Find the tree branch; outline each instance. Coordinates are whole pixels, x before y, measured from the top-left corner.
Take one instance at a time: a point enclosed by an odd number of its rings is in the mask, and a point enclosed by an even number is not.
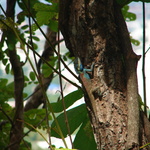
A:
[[[37,108],[39,106],[43,103],[44,104],[45,102],[42,89],[40,84],[38,84],[35,88],[34,92],[35,91],[36,91],[28,101],[25,106],[24,110],[27,111],[31,109]],[[44,90],[46,91],[53,78],[53,72],[49,77],[45,78],[40,72],[40,68],[42,63],[42,61],[43,60],[39,59],[38,66],[38,72],[40,77],[42,81],[43,87],[44,85]],[[54,54],[54,52],[52,48],[48,46],[50,45],[49,44],[46,40],[45,44],[44,49],[42,56],[46,61],[50,61],[50,56],[53,56]],[[56,32],[50,31],[49,27],[48,29],[47,27],[47,37],[53,45],[54,46],[56,46],[57,41],[56,40]]]

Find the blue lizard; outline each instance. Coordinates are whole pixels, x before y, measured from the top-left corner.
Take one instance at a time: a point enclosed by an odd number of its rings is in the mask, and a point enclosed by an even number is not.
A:
[[[88,73],[86,72],[92,72],[94,67],[94,63],[92,63],[91,68],[88,69],[84,68],[81,62],[80,58],[77,57],[74,61],[74,67],[77,74],[83,73],[85,78],[88,79],[90,79],[90,77]]]
[[[97,110],[96,103],[95,99],[99,96],[100,100],[102,97],[104,92],[102,93],[101,94],[100,88],[98,85],[97,87],[93,81],[92,83],[92,81],[88,73],[88,72],[92,72],[94,68],[94,64],[96,63],[92,63],[91,67],[89,68],[91,69],[88,69],[84,68],[79,58],[76,58],[75,62],[74,60],[74,65],[76,73],[80,75],[81,82],[85,96],[86,98],[88,95],[88,100],[90,101],[92,109],[93,109],[95,115],[96,113],[97,115],[96,108]]]

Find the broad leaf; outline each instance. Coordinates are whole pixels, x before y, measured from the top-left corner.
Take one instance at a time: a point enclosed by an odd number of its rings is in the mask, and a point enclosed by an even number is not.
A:
[[[79,106],[69,110],[67,112],[68,121],[70,129],[70,133],[72,134],[82,123],[87,114],[86,108],[85,104],[83,104]],[[67,127],[66,126],[66,122],[65,117],[63,112],[62,114],[60,114],[57,118],[57,122],[58,120],[59,125],[64,137],[67,137],[68,133]],[[55,122],[53,122],[52,125],[52,129],[51,136],[58,137],[56,138],[61,138]]]
[[[65,108],[67,109],[69,107],[73,104],[78,100],[82,98],[83,97],[83,93],[82,90],[78,89],[80,90],[77,90],[73,92],[70,93],[64,97]],[[59,101],[55,103],[52,103],[50,104],[53,109],[53,111],[57,113],[58,112],[62,112],[64,110],[63,105],[63,104],[62,100]]]
[[[55,21],[58,17],[58,3],[52,3],[51,5],[40,3],[38,3],[34,5],[34,9],[37,11],[36,16],[37,21],[40,26],[45,25],[43,24],[48,25],[49,25],[49,26],[51,29],[52,30],[56,32],[57,32],[58,27],[58,23],[59,22]],[[35,29],[35,26],[34,27]]]
[[[34,109],[30,110],[24,113],[24,119],[27,124],[26,124],[24,125],[30,129],[32,127],[28,125],[29,123],[30,124],[35,127],[46,129],[47,127],[46,117],[46,113],[45,109]],[[49,119],[50,120],[52,119],[50,115],[48,113]]]
[[[54,20],[54,22],[52,19],[48,25],[52,31],[57,32],[58,32],[58,22]]]
[[[85,119],[77,134],[75,138],[74,143],[75,148],[82,150],[97,150],[95,141],[93,133],[90,122],[88,117],[86,118]]]

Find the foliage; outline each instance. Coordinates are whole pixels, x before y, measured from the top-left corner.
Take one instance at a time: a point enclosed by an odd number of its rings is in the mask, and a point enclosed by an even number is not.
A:
[[[44,24],[49,26],[51,29],[52,30],[56,32],[58,31],[58,22],[57,24],[58,16],[58,3],[51,2],[51,4],[47,5],[49,4],[40,3],[36,3],[34,6],[34,8],[37,13],[36,12],[36,17],[37,21],[40,26],[44,25]],[[33,25],[35,25],[34,23]]]
[[[17,1],[19,8],[22,10],[16,15],[17,17],[15,22],[10,18],[6,18],[5,14],[0,16],[0,27],[6,34],[10,34],[10,30],[13,32],[13,36],[9,36],[9,41],[4,33],[0,44],[0,60],[5,68],[5,73],[13,76],[13,72],[10,63],[9,64],[8,50],[16,49],[17,51],[21,51],[20,55],[18,52],[18,58],[23,66],[21,67],[26,67],[29,62],[32,71],[24,71],[24,87],[28,88],[31,83],[36,84],[39,82],[38,77],[35,70],[35,66],[33,65],[35,60],[28,56],[32,52],[37,55],[38,43],[41,42],[35,31],[44,25],[49,26],[52,31],[57,32],[58,30],[58,3],[53,0],[45,1],[49,4],[42,3],[36,0],[30,2],[30,7],[27,7],[27,0],[23,1],[19,0]],[[28,132],[37,132],[36,129],[40,129],[47,130],[49,126],[49,120],[51,123],[51,135],[58,138],[67,137],[68,135],[68,128],[66,125],[66,121],[70,128],[70,134],[76,134],[74,141],[74,147],[83,150],[96,150],[96,145],[92,131],[85,104],[82,104],[72,108],[73,104],[79,100],[83,97],[83,91],[80,89],[78,89],[65,96],[60,100],[52,103],[48,101],[48,113],[45,108],[39,109],[33,109],[28,111],[24,113],[24,120],[22,120]],[[9,105],[8,101],[14,100],[14,82],[9,82],[7,78],[0,78],[0,118],[0,149],[8,146],[9,140],[9,133],[12,126],[12,122],[14,117],[14,110],[16,109]],[[52,57],[50,62],[46,62],[42,67],[42,72],[46,78],[53,72],[57,73],[54,69],[58,70],[58,56]],[[132,21],[136,20],[136,14],[129,12],[129,5],[125,5],[132,1],[130,0],[117,0],[118,3],[123,6],[122,10],[124,17],[126,21]],[[131,42],[138,46],[140,43],[136,40],[131,37]],[[62,58],[64,62],[70,59],[68,55],[63,55]],[[21,149],[25,149],[27,145],[22,142],[21,145]],[[27,23],[27,20],[32,18],[33,24]],[[21,54],[23,54],[25,55],[25,59],[21,62]],[[24,92],[24,99],[29,95]],[[27,142],[29,146],[30,148],[32,143]],[[70,149],[61,148],[59,149],[66,150]],[[65,110],[64,111],[63,102],[65,106]],[[67,112],[65,117],[65,111]],[[146,1],[144,2],[149,2],[148,0]],[[47,123],[46,117],[48,121]],[[51,67],[50,69],[49,64]]]
[[[129,12],[129,7],[130,6],[126,5],[122,8],[122,11],[124,18],[126,22],[135,21],[136,19],[136,14],[135,14],[131,12]],[[131,35],[130,37],[132,45],[133,43],[135,46],[139,46],[140,44],[140,42],[132,37]]]
[[[25,128],[26,127],[30,129],[31,129],[33,128],[29,128],[31,127],[27,125],[30,124],[35,127],[38,127],[40,129],[42,128],[44,131],[47,127],[47,124],[45,119],[44,119],[46,116],[45,109],[33,109],[31,110],[30,110],[24,113],[24,121],[28,123],[29,124],[25,124]],[[49,115],[49,120],[53,119],[52,118],[51,115]]]
[[[125,19],[125,21],[132,21],[136,20],[136,15],[134,13],[130,12],[129,11],[129,7],[130,6],[126,5],[122,8],[122,12]]]

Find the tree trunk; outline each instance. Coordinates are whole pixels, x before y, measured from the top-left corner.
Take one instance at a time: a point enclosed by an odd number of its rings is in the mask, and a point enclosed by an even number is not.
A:
[[[15,105],[15,109],[14,116],[10,133],[10,141],[9,145],[7,149],[12,150],[18,150],[20,146],[21,141],[23,136],[23,122],[19,120],[23,120],[23,98],[24,80],[24,76],[21,62],[20,61],[16,52],[16,48],[15,45],[16,43],[14,39],[17,38],[13,35],[15,34],[11,31],[9,29],[7,32],[6,30],[7,40],[7,44],[10,45],[11,45],[8,50],[8,54],[12,68],[14,76],[14,89]],[[16,0],[7,0],[7,4],[6,17],[11,17],[12,20],[14,20]]]
[[[60,0],[60,28],[65,40],[67,47],[75,57],[79,57],[85,69],[94,62],[93,74],[90,73],[91,79],[87,79],[81,74],[80,76],[82,84],[85,90],[85,100],[96,140],[98,150],[105,149],[117,150],[126,149],[139,149],[139,146],[144,145],[146,141],[146,137],[144,137],[144,131],[142,126],[140,126],[139,112],[138,93],[137,74],[136,76],[137,63],[140,57],[135,54],[132,49],[128,32],[125,22],[121,13],[121,8],[112,0],[100,0],[96,1],[90,0],[87,1],[83,0]]]

